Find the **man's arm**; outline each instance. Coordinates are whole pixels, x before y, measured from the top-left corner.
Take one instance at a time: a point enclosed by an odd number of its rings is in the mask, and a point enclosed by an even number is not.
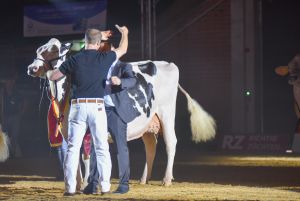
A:
[[[60,67],[53,70],[50,70],[46,72],[46,75],[48,79],[52,81],[61,79],[63,77],[67,74],[71,72],[72,71],[72,67],[75,65],[76,61],[74,57],[75,56],[72,56],[70,57],[60,65]]]
[[[119,45],[119,47],[113,50],[116,54],[117,59],[118,59],[123,56],[123,55],[127,53],[128,43],[128,30],[126,26],[119,27],[117,24],[116,27],[120,32],[122,34],[121,39]]]
[[[136,78],[121,78],[120,80],[120,78],[116,76],[112,76],[111,79],[112,85],[121,85],[119,86],[123,89],[133,88],[131,87],[135,86],[136,82]]]
[[[48,79],[52,81],[57,80],[65,76],[64,75],[59,69],[53,69],[55,70],[51,70],[47,71],[46,75]]]
[[[136,83],[137,81],[135,76],[134,75],[132,70],[127,67],[126,66],[121,76],[121,78],[117,77],[118,76],[113,76],[111,77],[111,81],[113,85],[120,85],[122,89],[128,88],[132,88]]]

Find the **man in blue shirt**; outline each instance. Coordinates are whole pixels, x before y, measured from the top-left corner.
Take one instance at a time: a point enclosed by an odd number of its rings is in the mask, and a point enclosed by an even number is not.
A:
[[[75,194],[76,190],[76,176],[79,159],[80,146],[88,126],[90,129],[95,149],[97,164],[97,168],[100,174],[101,192],[105,193],[110,191],[111,161],[109,151],[107,125],[107,119],[103,101],[104,94],[103,83],[106,78],[109,69],[113,62],[117,60],[127,52],[128,44],[128,29],[124,26],[122,27],[116,26],[122,35],[119,47],[112,51],[102,52],[98,51],[101,41],[101,32],[96,29],[87,29],[85,36],[85,49],[71,57],[66,61],[57,69],[47,72],[47,76],[49,80],[57,80],[66,75],[71,75],[71,106],[69,115],[68,134],[68,149],[64,164],[65,182],[65,196],[71,196]]]

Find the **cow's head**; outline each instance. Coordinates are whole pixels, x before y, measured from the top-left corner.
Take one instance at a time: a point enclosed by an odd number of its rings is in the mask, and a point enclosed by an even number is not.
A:
[[[36,57],[33,62],[33,63],[28,66],[27,74],[34,77],[38,77],[45,78],[45,74],[48,70],[53,69],[59,67],[64,60],[65,60],[65,56],[66,54],[69,50],[71,46],[70,42],[66,44],[61,44],[59,40],[52,38],[44,45],[43,45],[37,49],[36,53]]]
[[[300,86],[300,54],[297,54],[288,64],[287,66],[280,66],[276,68],[275,69],[276,74],[280,75],[281,76],[288,76],[288,80],[289,84],[296,85]]]

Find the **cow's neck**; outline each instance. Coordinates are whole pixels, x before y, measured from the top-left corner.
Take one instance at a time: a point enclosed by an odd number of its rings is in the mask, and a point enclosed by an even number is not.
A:
[[[69,94],[70,88],[70,83],[68,83],[68,78],[64,78],[56,82],[52,81],[48,81],[50,82],[50,89],[52,100],[51,99],[52,103],[50,104],[56,104],[58,110],[57,111],[57,115],[58,117],[62,117],[64,118],[60,119],[62,122],[60,129],[60,133],[67,139],[68,124],[67,119],[68,121],[68,116],[70,107],[69,102],[69,98],[70,92]],[[52,98],[56,98],[55,100]]]
[[[63,99],[65,92],[64,86],[67,79],[65,77],[60,80],[58,81],[49,81],[50,91],[52,97],[56,99],[60,103]]]

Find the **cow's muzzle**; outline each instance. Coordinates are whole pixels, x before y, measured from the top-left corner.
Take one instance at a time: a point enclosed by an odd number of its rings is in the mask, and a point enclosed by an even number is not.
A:
[[[27,72],[28,75],[32,76],[36,76],[37,73],[39,69],[39,67],[33,66],[29,66]]]

